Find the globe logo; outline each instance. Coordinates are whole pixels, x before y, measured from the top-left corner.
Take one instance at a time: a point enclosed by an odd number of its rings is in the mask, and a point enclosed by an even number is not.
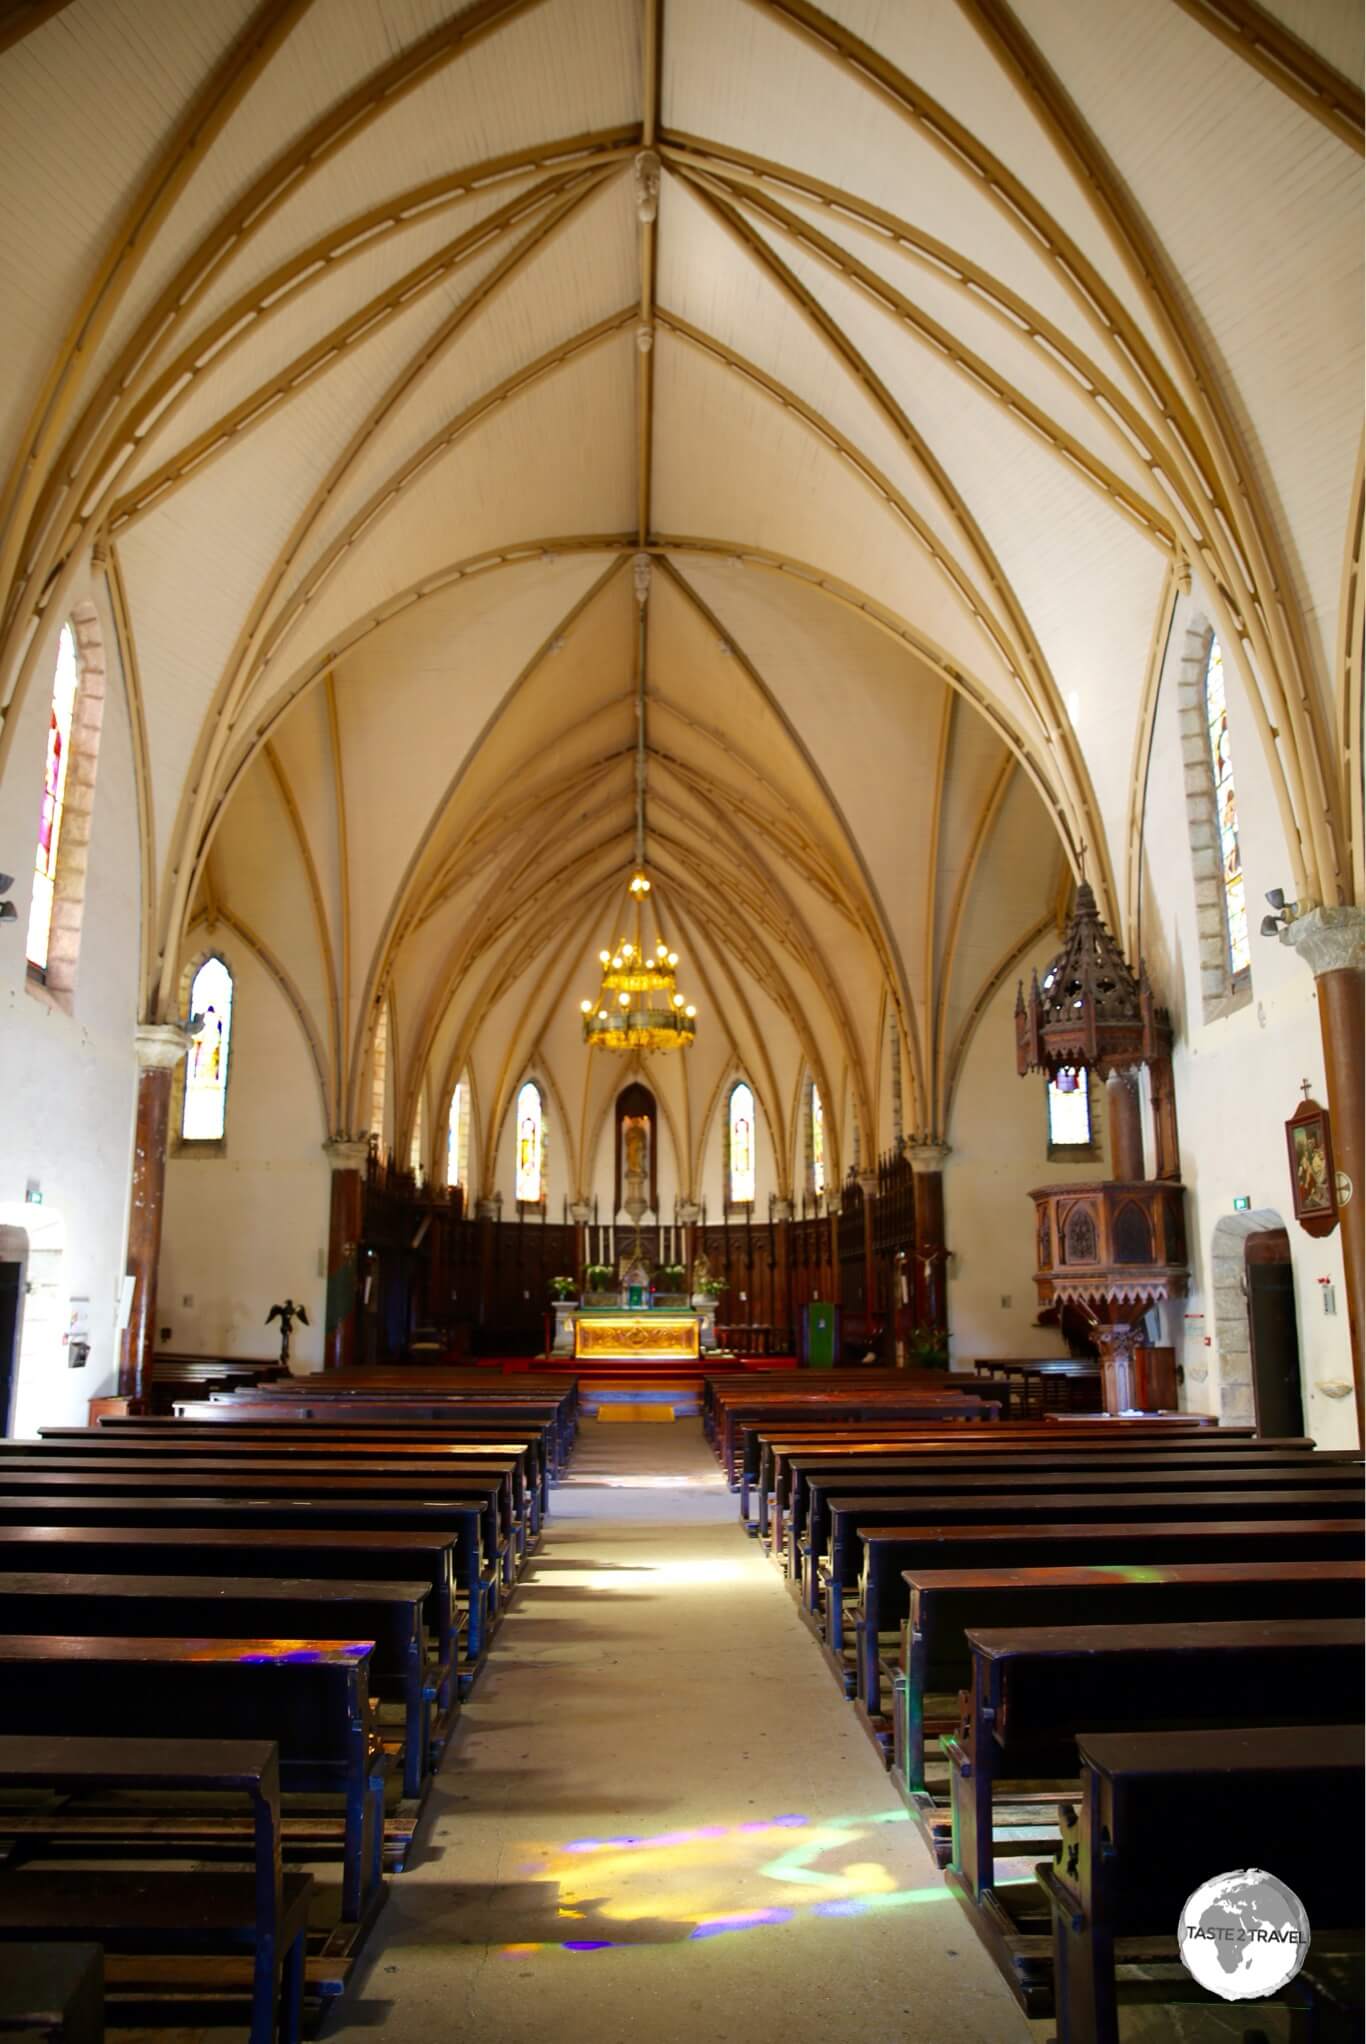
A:
[[[1180,1956],[1189,1973],[1203,1987],[1225,2000],[1257,2000],[1274,1994],[1298,1974],[1310,1945],[1310,1926],[1305,1908],[1291,1887],[1263,1869],[1248,1868],[1216,1875],[1192,1892],[1182,1911],[1177,1932]]]

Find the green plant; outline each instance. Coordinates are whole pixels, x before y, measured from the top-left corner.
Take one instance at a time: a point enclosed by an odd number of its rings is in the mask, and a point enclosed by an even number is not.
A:
[[[563,1274],[552,1277],[550,1284],[553,1295],[560,1300],[567,1300],[575,1296],[577,1292],[576,1280],[572,1276]]]
[[[585,1273],[586,1288],[590,1291],[602,1291],[610,1286],[612,1273],[609,1265],[599,1263],[587,1265]]]
[[[683,1264],[659,1264],[655,1274],[657,1289],[673,1292],[682,1290],[685,1277],[685,1269]]]
[[[726,1289],[726,1281],[720,1277],[708,1276],[698,1281],[696,1289],[705,1296],[712,1298],[718,1298]]]
[[[929,1368],[947,1368],[949,1363],[948,1336],[947,1331],[928,1326],[920,1326],[912,1330],[907,1338],[907,1357],[911,1364]]]

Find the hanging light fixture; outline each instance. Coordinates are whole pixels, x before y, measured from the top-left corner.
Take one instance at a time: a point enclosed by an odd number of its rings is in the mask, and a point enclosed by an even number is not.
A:
[[[580,1000],[584,1040],[590,1046],[616,1050],[652,1052],[684,1048],[695,1042],[697,1008],[677,989],[676,974],[680,956],[657,931],[652,944],[643,937],[643,909],[652,887],[646,871],[645,836],[646,747],[645,646],[645,606],[650,588],[650,556],[640,553],[633,562],[635,592],[640,610],[638,638],[636,705],[637,735],[635,769],[635,867],[628,890],[633,905],[632,930],[611,948],[600,950],[601,984],[597,998]]]

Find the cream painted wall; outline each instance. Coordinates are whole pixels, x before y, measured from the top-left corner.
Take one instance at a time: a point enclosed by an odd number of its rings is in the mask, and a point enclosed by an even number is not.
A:
[[[1252,935],[1252,1002],[1227,1018],[1205,1023],[1201,1018],[1196,913],[1180,748],[1177,681],[1187,628],[1199,612],[1198,596],[1178,605],[1158,704],[1146,814],[1145,950],[1156,991],[1171,1005],[1178,1033],[1174,1061],[1191,1266],[1191,1293],[1168,1320],[1186,1375],[1183,1398],[1192,1409],[1219,1411],[1227,1419],[1250,1417],[1249,1396],[1219,1352],[1211,1287],[1211,1243],[1219,1218],[1232,1214],[1234,1196],[1248,1195],[1252,1208],[1277,1211],[1287,1224],[1295,1275],[1306,1427],[1324,1447],[1355,1442],[1353,1400],[1326,1396],[1319,1385],[1350,1383],[1352,1373],[1340,1237],[1310,1238],[1294,1222],[1283,1124],[1299,1103],[1300,1080],[1309,1079],[1315,1099],[1327,1101],[1314,980],[1301,959],[1275,941]],[[1237,670],[1227,661],[1230,736],[1253,932],[1264,913],[1264,893],[1275,886],[1291,887],[1290,868],[1269,772]],[[1323,1313],[1323,1279],[1336,1297],[1336,1316]]]
[[[1027,1194],[1033,1186],[1107,1177],[1103,1089],[1093,1086],[1094,1128],[1102,1145],[1099,1160],[1069,1164],[1048,1161],[1045,1090],[1042,1075],[1017,1076],[1015,1057],[1014,1011],[1017,979],[1045,966],[1058,944],[1045,941],[1008,978],[986,1009],[971,1041],[955,1096],[948,1136],[951,1149],[944,1169],[945,1235],[949,1249],[948,1308],[953,1366],[968,1369],[976,1359],[992,1356],[1043,1357],[1066,1353],[1055,1327],[1036,1328],[1034,1207]]]
[[[173,1155],[168,1163],[165,1222],[158,1292],[158,1325],[171,1328],[170,1347],[201,1353],[263,1357],[276,1351],[277,1329],[263,1325],[269,1306],[289,1295],[305,1304],[312,1325],[295,1327],[291,1353],[296,1369],[321,1367],[330,1168],[322,1147],[326,1136],[317,1080],[302,1031],[277,984],[238,936],[221,930],[216,944],[234,972],[235,992],[224,1156]]]
[[[0,866],[15,875],[16,922],[0,927],[0,1011],[4,1014],[3,1059],[8,1085],[0,1157],[0,1224],[24,1230],[31,1244],[17,1386],[10,1431],[29,1435],[40,1425],[84,1422],[88,1398],[113,1390],[117,1371],[117,1301],[125,1258],[128,1187],[136,1090],[135,1034],[140,903],[137,812],[130,727],[111,619],[100,586],[76,588],[72,601],[94,603],[104,637],[106,665],[105,707],[97,768],[80,954],[70,1015],[28,988],[25,946],[59,617],[39,645],[37,675],[21,706],[0,790]],[[91,1350],[85,1369],[67,1369],[65,1339],[73,1300],[88,1300]],[[41,1186],[42,1206],[24,1203],[29,1180]]]

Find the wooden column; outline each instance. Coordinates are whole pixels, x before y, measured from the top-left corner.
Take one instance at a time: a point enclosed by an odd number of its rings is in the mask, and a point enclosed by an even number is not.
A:
[[[1114,1069],[1108,1076],[1106,1089],[1109,1124],[1111,1177],[1114,1181],[1129,1183],[1142,1181],[1145,1177],[1141,1106],[1133,1073]]]
[[[778,1197],[771,1207],[772,1238],[773,1242],[772,1307],[775,1331],[784,1330],[789,1337],[792,1353],[799,1353],[799,1338],[793,1298],[793,1279],[791,1249],[792,1202]]]
[[[146,1024],[136,1030],[136,1051],[139,1069],[126,1269],[134,1284],[132,1311],[120,1363],[119,1394],[128,1399],[142,1401],[150,1381],[156,1331],[156,1292],[161,1247],[170,1102],[175,1068],[187,1051],[192,1040],[188,1032],[175,1024]]]
[[[876,1171],[862,1171],[857,1175],[862,1198],[864,1265],[865,1336],[868,1349],[874,1352],[876,1347],[873,1329],[877,1299],[877,1275],[874,1225],[875,1221],[875,1205],[878,1183]]]
[[[1298,951],[1315,975],[1326,1074],[1335,1167],[1340,1175],[1338,1199],[1359,1441],[1366,1441],[1366,1398],[1363,1391],[1362,1329],[1366,1298],[1366,1273],[1363,1269],[1366,1211],[1366,1088],[1363,1081],[1364,982],[1363,977],[1363,909],[1356,907],[1317,908],[1293,919],[1282,932],[1281,941]]]
[[[592,1213],[591,1203],[582,1199],[569,1202],[569,1216],[574,1225],[574,1252],[575,1264],[574,1275],[580,1296],[585,1288],[585,1273],[588,1260],[587,1232]]]
[[[354,1366],[357,1359],[358,1257],[363,1215],[365,1169],[369,1145],[365,1138],[337,1137],[323,1145],[332,1167],[330,1199],[324,1346],[324,1368],[345,1369]]]
[[[1178,1130],[1172,1062],[1170,1056],[1158,1056],[1148,1065],[1154,1128],[1155,1149],[1154,1178],[1167,1181],[1179,1181],[1181,1174]]]
[[[913,1172],[914,1222],[914,1301],[916,1326],[942,1334],[947,1332],[946,1255],[944,1217],[943,1165],[950,1151],[947,1144],[928,1141],[909,1145],[907,1151]]]
[[[683,1236],[682,1260],[685,1268],[684,1289],[691,1296],[693,1289],[693,1274],[697,1251],[697,1225],[701,1216],[701,1206],[694,1201],[681,1201],[677,1209]]]

